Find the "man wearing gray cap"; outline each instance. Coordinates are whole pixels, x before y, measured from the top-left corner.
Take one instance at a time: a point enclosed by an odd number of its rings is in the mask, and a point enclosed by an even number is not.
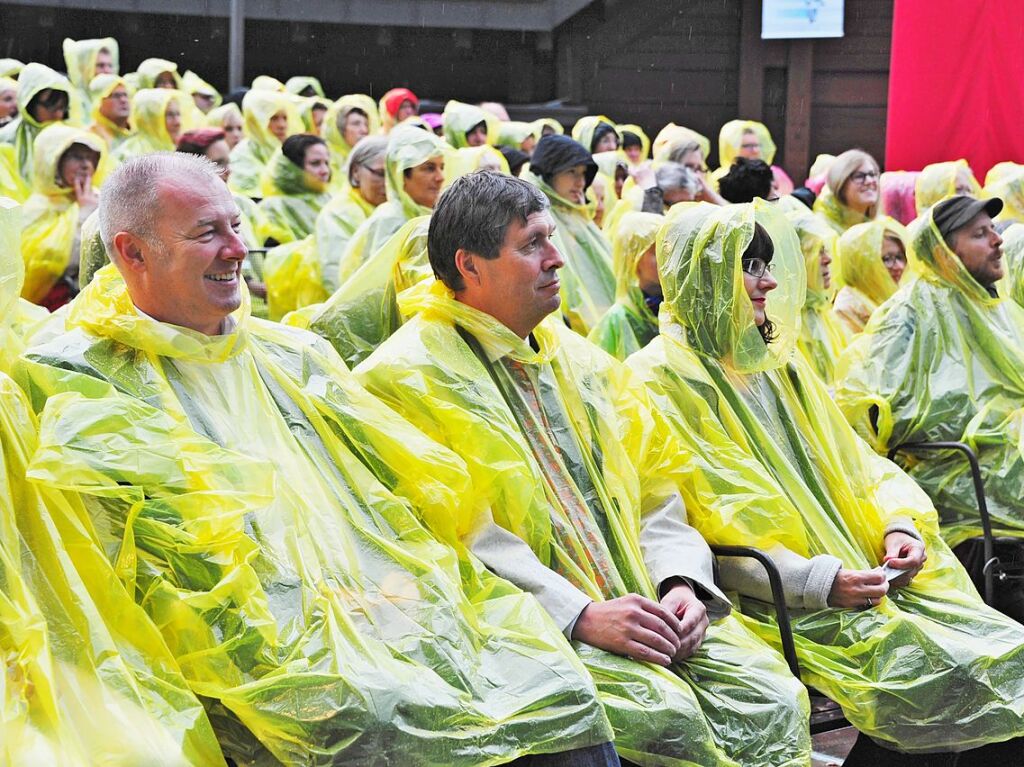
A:
[[[1002,241],[991,220],[1003,207],[1002,201],[958,195],[937,204],[911,225],[911,267],[915,276],[874,313],[864,332],[850,345],[840,362],[836,398],[848,419],[881,452],[908,442],[963,441],[978,454],[984,478],[986,498],[996,535],[1024,538],[1024,309],[999,295],[997,284],[1003,274]],[[967,540],[981,534],[978,506],[968,465],[963,455],[949,450],[906,455],[911,475],[928,492],[940,513],[944,536],[971,569],[976,544]],[[1024,601],[1019,588],[1005,589],[998,607],[1020,619],[1024,614]],[[997,553],[1004,561],[1020,556],[1021,547],[1013,542]]]

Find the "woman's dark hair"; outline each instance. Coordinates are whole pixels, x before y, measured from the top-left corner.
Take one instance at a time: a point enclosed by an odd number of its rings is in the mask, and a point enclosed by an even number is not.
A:
[[[774,255],[774,245],[766,229],[760,224],[755,221],[753,235],[750,243],[742,255],[741,261],[760,259],[770,265]],[[765,343],[769,344],[777,338],[776,328],[766,315],[765,322],[758,329]]]
[[[218,128],[203,128],[187,131],[181,135],[177,143],[176,151],[199,156],[205,156],[207,149],[218,141],[225,139],[225,132]]]
[[[625,149],[631,147],[642,147],[643,145],[640,137],[636,134],[628,130],[622,132],[622,148]]]
[[[480,128],[484,128],[485,134],[487,131],[487,124],[485,120],[479,122],[471,127],[470,129],[465,132],[464,136],[468,139],[469,135],[471,134]]]
[[[737,157],[727,173],[719,181],[719,193],[728,201],[734,203],[745,203],[752,202],[755,198],[768,199],[771,192],[773,180],[773,173],[769,165],[762,160],[752,160],[742,157]]]
[[[619,135],[613,126],[605,122],[599,122],[594,131],[589,151],[594,152],[597,145],[606,134],[611,133],[615,135],[618,142]]]
[[[312,134],[307,134],[303,133],[290,136],[282,143],[282,152],[292,163],[300,168],[304,168],[305,156],[308,148],[316,144],[326,145],[326,142],[321,138]]]
[[[40,105],[52,110],[63,102],[65,113],[70,107],[68,92],[59,88],[46,88],[41,90],[34,95],[26,106],[26,110],[34,119],[39,120],[36,111]],[[45,98],[42,97],[45,92]]]

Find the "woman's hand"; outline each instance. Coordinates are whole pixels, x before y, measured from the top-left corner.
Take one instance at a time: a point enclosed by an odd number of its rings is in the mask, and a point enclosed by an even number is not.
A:
[[[865,570],[858,570],[840,569],[833,582],[828,600],[828,604],[833,607],[854,609],[871,607],[878,604],[881,599],[887,594],[889,585],[881,569]]]
[[[883,562],[887,562],[892,568],[906,571],[906,573],[890,581],[890,587],[895,589],[908,586],[922,569],[927,559],[927,553],[923,542],[903,532],[892,532],[886,536],[884,541],[885,551]]]
[[[695,653],[703,642],[709,623],[706,607],[697,597],[691,587],[684,582],[680,582],[669,589],[659,602],[679,620],[678,634],[681,645],[673,658],[675,662],[683,661]]]
[[[97,192],[93,189],[92,182],[92,174],[80,175],[74,178],[72,189],[77,203],[79,207],[79,220],[83,221],[97,208],[99,200]]]

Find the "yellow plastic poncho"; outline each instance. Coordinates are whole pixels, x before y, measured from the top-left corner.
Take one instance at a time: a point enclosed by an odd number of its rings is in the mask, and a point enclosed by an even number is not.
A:
[[[37,405],[43,402],[41,447],[28,470],[33,480],[81,492],[116,570],[160,628],[192,689],[210,701],[211,717],[228,757],[245,764],[377,764],[477,766],[506,762],[527,752],[548,752],[606,742],[611,735],[592,687],[563,637],[536,602],[428,532],[424,520],[445,530],[456,511],[476,504],[462,461],[427,438],[362,389],[327,344],[309,333],[249,317],[247,303],[234,313],[234,332],[211,337],[137,315],[118,272],[111,266],[101,271],[71,307],[63,337],[29,348],[23,364]],[[133,359],[131,376],[123,376],[125,359]]]
[[[641,142],[641,159],[640,163],[634,164],[623,151],[621,154],[622,158],[632,167],[639,167],[645,162],[651,158],[651,140],[640,126],[633,124],[617,124],[616,129],[621,137],[627,131],[637,136]]]
[[[158,77],[165,72],[171,73],[178,89],[183,91],[183,83],[176,63],[160,58],[148,58],[140,63],[135,74],[136,83],[134,87],[138,90],[155,88],[155,84]]]
[[[386,189],[387,201],[376,208],[366,221],[362,223],[352,236],[339,261],[337,278],[340,285],[396,232],[407,222],[417,217],[430,214],[431,210],[415,202],[404,190],[404,171],[420,165],[433,158],[447,158],[452,150],[445,141],[432,133],[413,126],[399,125],[390,132],[385,158]]]
[[[156,626],[134,602],[107,559],[80,499],[74,494],[39,486],[26,479],[28,465],[38,445],[37,423],[25,395],[9,376],[12,364],[23,347],[26,320],[38,321],[36,309],[19,298],[22,274],[19,252],[20,212],[12,201],[0,199],[0,510],[0,711],[0,763],[12,765],[158,765],[165,767],[225,764],[203,707],[189,689]]]
[[[531,138],[538,139],[539,133],[536,123],[532,123],[516,121],[504,121],[500,123],[495,144],[500,145],[509,146],[518,150],[522,150],[522,145],[527,139]]]
[[[290,96],[270,90],[262,90],[254,88],[243,97],[242,107],[245,138],[231,150],[231,175],[228,183],[232,191],[253,198],[259,198],[261,194],[260,182],[263,170],[282,143],[269,129],[269,120],[281,110],[286,114],[288,122],[288,136],[303,132],[303,123],[293,100]]]
[[[108,37],[99,39],[73,40],[65,37],[62,45],[68,79],[74,88],[74,102],[71,116],[72,120],[86,120],[91,111],[94,97],[90,90],[90,83],[96,75],[96,60],[101,50],[106,50],[111,56],[114,74],[119,73],[119,45],[115,38]]]
[[[965,158],[959,160],[929,164],[922,169],[915,182],[915,202],[918,215],[922,214],[933,205],[946,197],[956,194],[968,194],[977,197],[982,190]]]
[[[346,164],[353,147],[345,140],[343,128],[348,117],[354,108],[366,114],[369,128],[369,135],[377,135],[380,130],[379,116],[376,103],[369,96],[362,94],[350,94],[341,97],[330,106],[324,118],[324,138],[328,145],[331,155],[332,178],[331,185],[334,191],[341,191],[347,184]]]
[[[1003,209],[997,217],[997,221],[1010,221],[1024,224],[1024,165],[1011,162],[1002,162],[992,167],[986,175],[985,186],[983,192],[983,197],[997,197],[1003,200],[1004,204]]]
[[[46,89],[63,91],[67,94],[69,109],[71,105],[73,89],[68,79],[47,66],[32,61],[22,69],[18,79],[17,101],[19,112],[18,117],[0,129],[0,145],[5,144],[13,146],[13,153],[10,158],[14,168],[24,181],[30,182],[33,172],[32,154],[35,139],[43,128],[50,123],[41,123],[28,112],[28,105],[39,92]]]
[[[289,313],[324,301],[330,295],[323,285],[318,257],[317,241],[313,234],[272,248],[267,252],[263,265],[262,272],[267,294],[266,302],[268,319],[280,321]]]
[[[464,147],[449,153],[446,158],[445,171],[445,187],[450,186],[456,179],[479,170],[488,170],[510,175],[509,163],[498,149],[490,145],[483,145],[475,147]]]
[[[846,568],[867,569],[880,565],[885,530],[910,518],[928,546],[929,560],[910,587],[900,589],[869,610],[790,607],[802,679],[840,704],[854,727],[889,747],[908,752],[962,750],[1019,736],[1024,728],[1024,628],[984,605],[966,574],[938,534],[935,512],[921,490],[899,469],[870,450],[851,430],[815,372],[794,348],[806,279],[797,239],[778,213],[760,202],[721,209],[710,215],[693,238],[677,238],[669,224],[666,239],[678,239],[659,262],[665,294],[659,337],[628,361],[649,387],[656,408],[668,418],[675,436],[700,456],[684,494],[694,524],[711,544],[754,546],[770,552],[782,548],[806,558],[822,555],[838,557]],[[741,276],[741,257],[752,238],[754,220],[766,227],[776,246],[772,269],[780,287],[768,294],[767,314],[778,330],[778,338],[767,346],[761,339]],[[774,607],[743,595],[740,604],[748,626],[770,643],[779,643]]]
[[[181,89],[190,95],[198,94],[204,96],[212,97],[213,101],[213,108],[220,106],[223,100],[219,91],[192,70],[187,70],[182,77],[182,82]]]
[[[905,228],[896,220],[885,216],[881,216],[873,221],[853,226],[841,235],[837,243],[838,279],[841,286],[834,303],[834,313],[851,334],[860,333],[876,309],[897,291],[898,286],[881,260],[883,241],[886,234],[892,234],[901,240],[909,259],[909,240]],[[908,268],[902,279],[909,280],[912,276]]]
[[[317,257],[320,264],[319,278],[327,294],[333,293],[340,286],[339,273],[339,262],[353,235],[374,211],[375,207],[362,196],[359,189],[346,186],[344,190],[333,196],[320,212],[315,223]]]
[[[1024,309],[1024,224],[1012,224],[1002,233],[1005,275],[998,285],[999,294],[1014,301]]]
[[[400,309],[399,294],[434,278],[427,252],[428,216],[420,216],[406,223],[323,303],[312,306],[285,319],[287,323],[307,327],[328,341],[351,369],[359,364],[400,327],[406,318]]]
[[[556,135],[562,135],[565,133],[564,126],[556,119],[548,117],[544,117],[534,120],[532,123],[539,141],[543,134],[544,128],[549,128]]]
[[[653,159],[657,162],[665,162],[669,160],[674,150],[692,143],[696,143],[702,152],[705,164],[707,162],[710,152],[710,142],[707,137],[690,129],[670,122],[664,126],[655,138],[653,145]]]
[[[621,361],[647,344],[658,332],[657,315],[647,303],[646,297],[638,285],[636,269],[640,257],[655,244],[656,236],[665,219],[662,215],[640,212],[630,212],[623,215],[612,240],[612,256],[616,285],[616,300],[589,333],[588,339]]]
[[[34,154],[33,193],[25,205],[21,249],[25,272],[22,296],[33,303],[41,302],[77,258],[80,234],[79,207],[72,188],[64,185],[58,178],[59,158],[74,144],[82,144],[102,156],[105,150],[102,140],[90,132],[62,124],[46,126],[38,135]]]
[[[466,133],[481,122],[485,123],[487,134],[487,144],[494,145],[497,141],[499,126],[499,121],[497,117],[479,107],[450,99],[445,106],[443,114],[443,127],[444,137],[450,146],[456,149],[468,147]]]
[[[841,234],[853,226],[874,220],[865,214],[859,212],[841,202],[830,187],[826,184],[816,199],[813,206],[813,212],[823,218],[837,233]]]
[[[326,98],[324,90],[318,78],[310,76],[294,76],[285,81],[284,88],[286,92],[295,95],[299,95],[308,87],[312,87],[316,95],[322,99]]]
[[[194,105],[190,97],[184,91],[163,88],[138,90],[132,98],[132,108],[130,122],[134,132],[112,154],[116,165],[131,158],[162,151],[175,151],[175,141],[168,132],[166,125],[166,114],[170,104],[175,101],[181,114],[181,133],[191,129]]]
[[[253,79],[251,86],[251,90],[260,91],[264,91],[280,93],[287,93],[284,83],[272,76],[266,75],[259,75]]]
[[[541,178],[524,169],[520,177],[538,186],[550,200],[552,217],[557,221],[553,241],[566,263],[560,274],[562,311],[571,328],[586,336],[615,302],[615,279],[612,269],[611,246],[607,238],[594,222],[591,207],[586,204],[576,204],[560,196]]]
[[[841,362],[836,398],[848,420],[867,432],[864,436],[881,452],[905,442],[957,440],[967,443],[977,453],[984,479],[986,500],[996,534],[1024,536],[1024,437],[1024,310],[1013,301],[991,295],[969,273],[957,255],[948,248],[928,212],[910,227],[912,268],[916,276],[875,312],[861,336],[851,344]],[[982,532],[969,467],[960,454],[932,452],[916,457],[909,473],[932,499],[941,516],[944,537],[953,546]]]
[[[261,182],[261,202],[257,205],[256,232],[257,240],[262,243],[273,240],[282,245],[312,235],[318,214],[330,198],[328,185],[296,165],[278,149],[272,157],[263,174]]]
[[[21,175],[17,167],[17,159],[14,144],[0,144],[0,197],[5,197],[20,202],[26,200],[30,193],[30,185]]]
[[[807,282],[806,297],[801,314],[800,333],[796,346],[827,386],[833,385],[836,363],[846,344],[846,336],[842,326],[832,311],[832,301],[836,293],[835,282],[838,269],[835,232],[824,221],[802,206],[786,215],[797,232],[804,259]],[[832,276],[829,287],[825,288],[820,267],[822,249],[826,250],[833,262],[830,267]]]
[[[776,146],[766,126],[762,123],[751,120],[736,119],[725,123],[720,130],[718,143],[719,167],[712,174],[712,178],[716,184],[721,177],[727,174],[734,161],[740,155],[744,132],[751,131],[757,136],[761,147],[761,158],[768,166],[772,164],[776,151]]]
[[[135,132],[130,119],[127,128],[122,128],[105,117],[100,110],[103,101],[118,87],[124,87],[131,96],[127,81],[118,75],[104,74],[93,78],[89,85],[90,98],[92,103],[90,116],[91,120],[88,129],[103,139],[107,146],[108,154],[114,152]]]
[[[404,310],[417,313],[356,370],[369,389],[466,460],[477,487],[487,496],[495,522],[523,539],[544,563],[597,601],[636,593],[658,599],[639,546],[640,519],[671,494],[689,462],[625,367],[564,326],[554,315],[531,334],[538,351],[491,317],[456,301],[442,283],[436,281],[429,291],[413,291]],[[663,765],[805,765],[808,757],[807,713],[802,690],[775,654],[769,652],[728,616],[712,625],[701,649],[683,663],[668,669],[640,663],[578,642],[574,645],[594,679],[615,732],[617,752],[633,762]],[[448,523],[446,535],[473,536],[480,522],[466,510]]]
[[[24,68],[25,64],[19,60],[12,58],[0,58],[0,77],[18,78],[19,74]]]
[[[240,108],[233,102],[227,102],[215,107],[208,112],[205,117],[205,124],[210,127],[223,129],[229,115],[235,115],[239,122],[245,122]]]

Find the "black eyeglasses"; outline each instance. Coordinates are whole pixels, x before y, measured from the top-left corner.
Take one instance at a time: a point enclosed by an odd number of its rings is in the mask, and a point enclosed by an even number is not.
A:
[[[64,91],[56,90],[52,90],[49,94],[44,97],[40,96],[37,100],[37,103],[47,109],[53,109],[59,106],[66,106],[68,102],[68,96]]]
[[[747,274],[758,279],[762,278],[766,272],[770,272],[772,268],[771,264],[760,258],[752,258],[748,259],[743,259],[741,263],[742,270]]]

